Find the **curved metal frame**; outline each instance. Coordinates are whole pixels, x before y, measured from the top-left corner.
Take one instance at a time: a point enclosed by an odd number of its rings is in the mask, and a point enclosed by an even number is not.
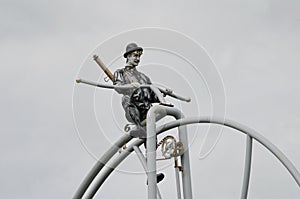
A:
[[[201,123],[209,123],[221,125],[237,130],[247,135],[246,154],[245,160],[244,179],[241,197],[246,199],[249,185],[249,180],[251,168],[252,140],[253,138],[265,147],[276,156],[286,168],[292,176],[298,185],[300,187],[300,176],[299,172],[288,158],[274,145],[264,137],[254,130],[246,126],[231,120],[225,120],[216,118],[202,117],[196,118],[190,118],[178,119],[163,125],[156,128],[156,133],[159,134],[173,128],[182,126],[190,124]],[[82,198],[86,192],[88,198],[92,198],[96,193],[99,189],[103,183],[111,173],[133,150],[133,146],[139,146],[145,141],[140,139],[136,141],[129,146],[115,159],[113,161],[110,168],[107,169],[100,178],[96,179],[95,186],[92,186],[91,191],[87,193],[88,188],[97,175],[104,167],[104,166],[123,145],[131,140],[131,137],[128,135],[124,135],[105,153],[95,165],[85,178],[83,182],[78,189],[73,198]]]
[[[175,108],[158,105],[156,105],[149,110],[147,114],[147,139],[146,143],[147,147],[146,153],[147,157],[147,163],[148,185],[148,199],[156,199],[156,167],[156,124],[155,119],[157,115],[164,116],[168,116],[166,115],[172,116],[178,120],[184,118],[183,113],[179,110]],[[191,175],[190,170],[189,151],[188,147],[186,147],[184,152],[181,156],[182,172],[182,181],[183,195],[185,199],[192,199],[192,194]],[[188,143],[187,127],[180,125],[178,128],[179,139],[182,143],[185,146],[189,146]]]

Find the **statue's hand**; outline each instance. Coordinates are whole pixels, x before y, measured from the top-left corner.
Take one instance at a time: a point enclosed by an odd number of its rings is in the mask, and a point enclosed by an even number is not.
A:
[[[137,82],[134,82],[130,84],[131,86],[135,88],[139,88],[140,86],[141,85]]]
[[[165,90],[167,94],[172,94],[173,92],[173,90],[167,88],[166,90]]]

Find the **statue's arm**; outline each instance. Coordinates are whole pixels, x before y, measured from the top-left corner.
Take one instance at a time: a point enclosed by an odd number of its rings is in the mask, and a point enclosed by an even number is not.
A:
[[[116,71],[115,72],[113,76],[113,84],[118,86],[123,85],[124,85],[123,74],[122,70],[120,69]],[[114,89],[120,94],[125,94],[124,91],[125,90],[118,89]]]
[[[116,85],[122,85],[123,80],[122,76],[122,72],[120,68],[119,70],[115,71],[114,75],[113,76],[113,84]]]
[[[145,75],[146,80],[147,84],[151,85],[152,83],[149,77]]]

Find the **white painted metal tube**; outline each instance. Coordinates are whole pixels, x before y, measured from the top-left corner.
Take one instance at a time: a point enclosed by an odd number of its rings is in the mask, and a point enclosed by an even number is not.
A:
[[[148,199],[157,199],[156,195],[157,189],[156,184],[157,186],[156,169],[156,123],[154,118],[155,118],[158,113],[159,109],[155,106],[151,108],[150,109],[147,114],[147,120],[146,124],[147,128],[147,137],[146,144],[147,148],[146,149],[147,167],[148,185]],[[160,112],[160,116],[165,114]]]
[[[116,159],[113,159],[110,165],[110,167],[106,166],[106,168],[101,174],[100,178],[97,179],[93,184],[93,185],[90,190],[87,191],[86,196],[85,198],[92,199],[98,190],[104,182],[108,177],[121,162],[133,151],[133,146],[139,146],[145,141],[141,139],[138,139],[124,150]]]
[[[156,126],[155,119],[156,115],[169,115],[179,119],[183,117],[183,114],[177,109],[172,107],[168,107],[156,105],[149,110],[147,114],[147,139],[146,143],[147,149],[147,162],[148,184],[148,199],[156,199],[156,142]],[[188,139],[187,134],[187,130],[186,126],[179,126],[179,134],[180,140],[186,148],[184,154],[181,156],[183,173],[182,171],[183,190],[183,194],[185,199],[192,199],[192,193],[191,178],[189,158]]]
[[[77,80],[76,78],[76,83],[82,83],[94,86],[103,88],[114,89],[115,87],[115,86],[107,84],[98,83],[87,80],[86,80],[79,78]]]
[[[92,182],[105,165],[117,152],[120,148],[132,139],[131,135],[125,134],[106,151],[96,163],[91,170],[86,176],[80,185],[73,197],[75,199],[80,199],[85,193]],[[158,121],[164,117],[164,115],[158,115],[157,114],[156,121]],[[145,119],[142,123],[143,126],[146,122]]]
[[[140,160],[141,163],[146,173],[147,169],[147,165],[146,160],[141,151],[139,147],[137,146],[133,146],[133,148],[137,155],[139,160]],[[159,199],[163,198],[161,196],[161,194],[159,190],[158,185],[157,188],[157,193],[158,199]]]
[[[104,166],[122,146],[131,140],[133,138],[129,135],[126,134],[124,135],[108,149],[96,163],[91,170],[86,176],[80,185],[75,194],[73,197],[74,199],[78,199],[82,198],[82,197],[94,179],[100,171]]]
[[[82,83],[98,87],[110,89],[121,90],[125,90],[135,88],[134,86],[128,85],[121,85],[121,86],[105,84],[101,83],[93,82],[88,80],[84,80],[84,79],[79,78],[75,80],[78,83]],[[151,85],[141,85],[138,87],[144,88],[148,88],[152,89],[157,95],[157,91],[159,91],[165,94],[182,101],[189,102],[192,100],[189,98],[183,97],[176,94],[165,89],[161,88],[157,86]],[[158,88],[154,90],[153,89],[153,88]]]
[[[291,161],[287,159],[287,157],[274,145],[270,142],[264,137],[254,130],[246,126],[231,120],[225,120],[222,118],[198,117],[196,118],[189,118],[181,119],[177,121],[173,121],[158,127],[156,130],[157,134],[159,134],[163,132],[179,126],[184,125],[200,123],[211,123],[226,126],[239,131],[250,136],[256,140],[264,146],[277,157],[286,168],[295,180],[300,188],[300,176],[299,172],[295,167]],[[99,185],[93,189],[97,191],[113,170],[113,168],[110,172],[106,172],[101,178],[97,179],[99,181],[95,183]],[[130,154],[123,153],[111,164],[116,166]],[[140,146],[143,142],[142,140],[138,140],[132,145],[136,146]],[[129,146],[126,151],[130,151],[130,147]],[[86,191],[84,189],[83,193]],[[76,198],[81,198],[80,196]],[[100,164],[99,166],[103,167]],[[105,153],[109,153],[108,151]],[[131,150],[132,153],[132,147]]]
[[[249,185],[251,170],[252,151],[253,141],[252,143],[252,138],[248,135],[247,134],[246,141],[246,151],[245,158],[244,175],[242,188],[241,199],[247,199]]]
[[[181,192],[180,179],[179,172],[180,172],[178,167],[175,167],[175,177],[176,181],[177,197],[179,199],[181,199]],[[174,157],[175,160],[174,160],[176,163],[175,162],[176,166],[178,166],[178,162],[177,157]]]
[[[263,136],[257,132],[255,130],[248,127],[237,122],[230,120],[221,118],[199,117],[197,118],[188,118],[182,119],[175,121],[173,121],[161,126],[157,128],[157,134],[179,126],[184,125],[199,123],[210,123],[217,124],[229,127],[237,130],[245,134],[247,134],[253,138],[264,146],[272,153],[277,157],[286,168],[295,180],[299,187],[300,185],[300,173],[289,159],[273,144]]]
[[[182,172],[182,181],[183,195],[184,199],[192,199],[192,193],[191,174],[190,166],[189,151],[189,147],[187,130],[187,126],[185,125],[181,125],[179,126],[178,127],[179,135],[179,139],[182,143],[185,148],[184,152],[181,156]],[[184,118],[184,117],[183,113],[179,110],[174,108],[167,108],[167,115],[170,115],[176,118],[176,120]]]

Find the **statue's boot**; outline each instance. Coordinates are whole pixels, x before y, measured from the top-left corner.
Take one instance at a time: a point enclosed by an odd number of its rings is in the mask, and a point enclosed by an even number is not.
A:
[[[144,128],[142,126],[140,119],[140,114],[136,108],[131,107],[128,111],[129,111],[129,114],[132,119],[136,125],[136,128],[132,129],[129,133],[132,137],[139,138],[146,138],[146,132]]]
[[[146,132],[144,128],[140,126],[138,126],[137,124],[136,129],[131,130],[129,133],[132,137],[139,138],[146,138]]]

